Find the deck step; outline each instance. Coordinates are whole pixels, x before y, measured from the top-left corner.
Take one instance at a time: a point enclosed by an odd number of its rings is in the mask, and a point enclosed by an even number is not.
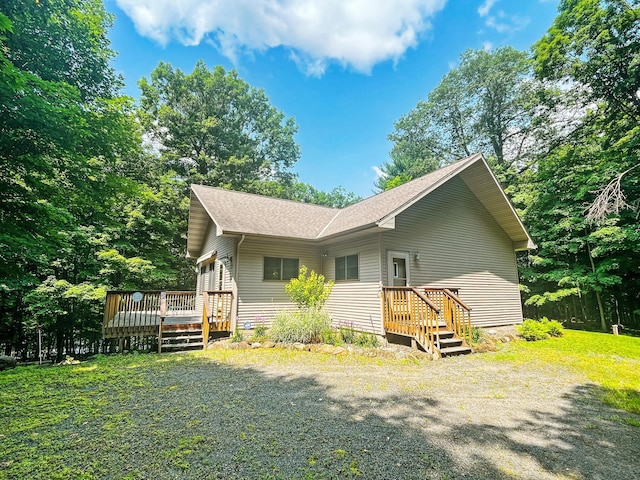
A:
[[[200,342],[177,343],[163,344],[162,347],[162,351],[171,350],[185,350],[193,348],[203,349],[204,344],[201,340]]]
[[[440,349],[454,347],[461,346],[463,342],[464,341],[460,338],[440,338],[438,343]]]
[[[187,335],[202,335],[202,329],[197,329],[199,330],[168,330],[170,331],[163,330],[162,332],[162,336],[168,338],[173,338],[173,336],[186,334]]]
[[[471,348],[462,346],[456,346],[454,347],[448,347],[442,348],[440,349],[440,353],[443,357],[450,356],[469,354],[471,353]]]
[[[202,333],[197,334],[199,335],[193,335],[171,336],[163,336],[163,342],[177,342],[186,340],[188,342],[192,340],[197,340],[201,342],[203,341],[203,337]]]

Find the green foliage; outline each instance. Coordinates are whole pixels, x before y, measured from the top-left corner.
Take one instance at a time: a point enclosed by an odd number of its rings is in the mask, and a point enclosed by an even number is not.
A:
[[[321,274],[317,274],[313,270],[307,276],[307,267],[303,265],[300,269],[298,277],[291,279],[289,283],[284,287],[291,300],[301,309],[317,309],[322,307],[328,298],[333,287],[333,281],[325,282],[325,277]]]
[[[257,338],[265,338],[267,334],[267,327],[264,325],[256,325],[254,329],[254,337]]]
[[[640,119],[640,100],[637,95],[638,85],[637,80],[640,76],[640,37],[638,33],[638,24],[640,16],[640,7],[637,2],[630,2],[623,0],[596,1],[592,0],[565,0],[559,4],[559,14],[543,38],[534,45],[536,58],[536,74],[544,78],[570,78],[590,88],[586,91],[589,101],[607,100],[603,105],[610,119],[622,115],[632,115]]]
[[[253,88],[238,76],[236,71],[227,72],[220,65],[209,71],[203,61],[198,61],[192,73],[187,74],[162,61],[151,74],[150,79],[144,78],[138,83],[142,91],[140,117],[147,135],[161,145],[162,159],[165,169],[175,171],[189,183],[198,183],[245,191],[265,180],[287,180],[294,177],[288,170],[299,159],[300,151],[293,138],[298,129],[293,118],[285,119],[284,114],[271,105],[263,90]]]
[[[540,320],[526,319],[521,326],[516,327],[519,335],[528,341],[533,341],[542,340],[550,337],[557,337],[562,336],[564,332],[564,328],[561,323],[555,320],[550,320],[544,317]]]
[[[306,309],[297,312],[281,311],[277,313],[274,322],[270,331],[270,335],[273,340],[277,342],[292,343],[317,343],[322,341],[323,331],[326,336],[326,330],[330,329],[331,321],[328,313],[319,309]]]
[[[355,344],[362,347],[367,348],[377,348],[380,346],[380,342],[378,336],[374,334],[366,332],[360,332],[357,336],[355,340]]]
[[[340,332],[330,327],[322,329],[321,336],[321,342],[327,344],[337,346],[341,345],[344,343],[340,335]]]
[[[355,344],[357,339],[357,332],[351,327],[343,327],[345,326],[341,327],[340,328],[339,332],[343,342],[349,344]]]
[[[426,101],[420,101],[416,107],[397,121],[389,138],[392,143],[391,160],[381,167],[383,174],[375,183],[377,189],[386,190],[471,154],[481,152],[492,162],[501,175],[513,166],[519,166],[530,160],[537,151],[546,147],[553,126],[548,115],[555,109],[559,92],[532,79],[533,67],[529,55],[509,47],[502,47],[490,52],[483,50],[467,50],[461,56],[460,65],[447,73],[440,83],[428,95]]]
[[[374,334],[366,332],[359,332],[350,327],[342,326],[344,327],[340,327],[339,333],[343,343],[357,345],[366,348],[377,348],[381,345],[378,336]]]
[[[474,344],[478,344],[482,342],[486,336],[484,329],[476,326],[471,326],[471,342]],[[467,329],[465,326],[462,331],[463,331],[463,337],[467,339]]]
[[[231,343],[239,343],[243,341],[244,341],[244,335],[242,331],[237,327],[236,328],[230,338]]]

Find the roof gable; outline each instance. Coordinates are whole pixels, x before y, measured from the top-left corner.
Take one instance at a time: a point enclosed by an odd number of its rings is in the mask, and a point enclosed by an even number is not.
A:
[[[332,208],[199,185],[192,185],[187,249],[190,256],[196,256],[204,238],[209,218],[214,222],[218,234],[248,234],[319,241],[357,231],[378,228],[393,228],[395,217],[458,174],[513,241],[516,249],[535,248],[525,228],[481,154],[476,154],[394,188],[375,195],[343,209]]]

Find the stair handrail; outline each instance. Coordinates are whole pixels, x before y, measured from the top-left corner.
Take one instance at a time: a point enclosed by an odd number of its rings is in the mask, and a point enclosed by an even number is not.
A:
[[[445,295],[449,297],[450,303],[451,301],[455,305],[451,305],[452,315],[452,322],[454,333],[467,342],[467,346],[471,347],[472,343],[471,316],[470,317],[471,308],[467,305],[455,294],[450,289],[444,288],[442,290]],[[462,314],[463,319],[460,319],[460,314]],[[461,313],[459,309],[464,310]],[[455,308],[457,305],[458,309]]]
[[[427,315],[427,321],[426,330],[424,333],[424,337],[427,341],[429,345],[429,349],[431,353],[435,353],[435,338],[438,338],[439,334],[439,323],[438,318],[440,313],[440,309],[425,295],[416,288],[411,286],[411,291],[434,311],[435,315],[435,322],[433,315]],[[422,333],[421,328],[416,330]],[[434,330],[434,322],[435,324],[435,333]]]

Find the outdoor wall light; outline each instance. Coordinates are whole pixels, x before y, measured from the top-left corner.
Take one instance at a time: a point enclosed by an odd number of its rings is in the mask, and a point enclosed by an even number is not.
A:
[[[328,257],[329,254],[328,250],[323,250],[322,252],[322,256],[324,257]]]
[[[420,254],[419,252],[415,252],[414,255],[414,259],[415,261],[419,261],[420,259]]]

